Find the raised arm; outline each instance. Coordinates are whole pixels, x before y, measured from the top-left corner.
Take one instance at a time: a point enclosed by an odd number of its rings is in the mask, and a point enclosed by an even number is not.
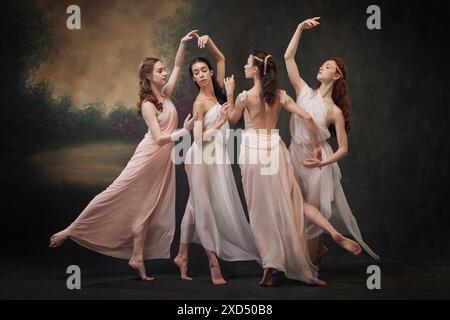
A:
[[[180,43],[175,59],[174,67],[169,79],[167,83],[163,87],[161,92],[170,98],[177,82],[183,63],[184,59],[184,55],[187,42],[194,38],[198,30],[193,30],[186,35],[181,39]]]
[[[299,24],[286,50],[284,57],[287,70],[289,78],[297,96],[298,96],[305,82],[300,76],[299,70],[297,65],[295,61],[295,57],[297,50],[300,38],[303,30],[312,28],[320,24],[318,21],[321,17],[317,17],[310,19],[308,19]]]
[[[217,64],[216,69],[216,79],[219,85],[223,90],[224,86],[225,66],[225,58],[223,54],[216,45],[213,41],[208,35],[205,35],[198,38],[198,47],[203,49],[206,45],[216,61]]]
[[[194,127],[194,123],[197,119],[197,115],[194,114],[194,118],[189,114],[185,120],[183,128],[174,132],[167,134],[162,134],[160,128],[159,123],[157,119],[156,108],[154,104],[146,100],[142,105],[142,115],[154,139],[158,144],[158,145],[162,146],[172,141],[177,141],[181,137],[188,134]]]
[[[235,84],[234,75],[230,75],[232,76],[224,79],[224,84],[227,98],[227,102],[228,102],[230,106],[230,110],[228,114],[228,121],[229,121],[231,125],[235,125],[239,120],[242,115],[243,111],[245,107],[245,103],[237,103],[242,101],[242,95],[239,95],[235,106],[234,97]],[[236,109],[236,105],[238,105],[238,109]]]

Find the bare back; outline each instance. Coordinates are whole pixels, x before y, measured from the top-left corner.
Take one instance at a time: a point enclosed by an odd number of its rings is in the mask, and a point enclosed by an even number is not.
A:
[[[279,97],[276,102],[272,105],[268,105],[258,91],[254,87],[252,89],[244,93],[243,100],[245,104],[245,108],[244,113],[246,113],[246,128],[251,127],[257,129],[272,129],[276,128],[276,126],[280,110],[282,106],[281,102],[284,91],[279,90]]]

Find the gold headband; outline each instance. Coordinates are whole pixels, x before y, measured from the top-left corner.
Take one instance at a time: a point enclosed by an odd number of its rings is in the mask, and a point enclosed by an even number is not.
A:
[[[344,79],[345,81],[344,76],[342,72],[337,64],[338,63],[334,63],[336,64],[336,68],[340,75],[341,75],[343,81]]]
[[[267,70],[267,62],[270,57],[272,57],[272,55],[267,55],[264,60],[254,55],[252,55],[254,59],[258,60],[259,61],[264,63],[264,70],[263,75],[265,75]]]

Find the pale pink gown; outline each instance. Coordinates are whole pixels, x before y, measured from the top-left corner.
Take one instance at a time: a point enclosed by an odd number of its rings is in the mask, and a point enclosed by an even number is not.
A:
[[[284,272],[286,277],[312,284],[318,284],[317,268],[310,262],[304,228],[303,198],[299,187],[294,177],[294,171],[290,161],[288,150],[278,134],[273,131],[269,133],[264,129],[255,129],[247,109],[244,109],[244,116],[246,129],[243,133],[239,159],[244,190],[250,217],[250,226],[262,259],[263,268],[272,268]],[[246,97],[245,90],[242,97],[243,101]],[[284,103],[284,91],[281,103]]]
[[[374,258],[378,260],[379,256],[363,241],[362,236],[355,218],[352,213],[347,201],[340,182],[341,174],[338,164],[335,162],[321,168],[306,168],[301,163],[302,160],[314,158],[314,152],[309,133],[301,118],[293,114],[291,117],[290,127],[292,138],[290,149],[290,154],[297,178],[306,201],[319,209],[323,216],[333,224],[335,228],[344,233],[350,233],[366,252]],[[333,154],[333,150],[326,140],[331,137],[327,124],[327,112],[326,105],[322,98],[321,94],[316,90],[312,90],[307,84],[304,84],[297,98],[297,104],[307,111],[312,117],[318,129],[318,135],[321,143],[322,155],[324,160]],[[308,239],[312,239],[320,235],[323,231],[321,228],[306,219],[306,232]]]
[[[216,133],[210,141],[204,141],[201,146],[194,141],[186,155],[185,166],[190,188],[190,193],[181,225],[180,243],[188,244],[193,242],[202,245],[204,249],[214,252],[221,259],[229,261],[244,260],[254,260],[260,263],[260,258],[251,232],[249,223],[246,218],[235,182],[233,173],[229,160],[226,145],[226,136],[229,125],[227,121]],[[211,127],[220,115],[220,105],[216,104],[206,113],[203,121],[205,130]]]
[[[173,238],[175,227],[175,169],[174,164],[171,160],[171,153],[174,146],[173,141],[160,147],[156,142],[149,131],[137,147],[134,154],[123,171],[109,187],[94,198],[72,224],[65,231],[72,240],[87,248],[112,257],[127,259],[131,257],[133,249],[133,230],[143,225],[148,224],[147,234],[144,247],[143,259],[170,258],[170,246]],[[177,112],[172,102],[167,99],[165,109],[158,118],[162,134],[169,134],[176,129],[178,121]]]

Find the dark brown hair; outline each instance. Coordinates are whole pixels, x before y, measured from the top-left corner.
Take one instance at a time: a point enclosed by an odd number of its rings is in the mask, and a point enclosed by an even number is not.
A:
[[[215,96],[219,103],[225,103],[227,99],[215,76],[213,72],[212,83]],[[192,67],[195,63],[200,62],[205,63],[207,66],[209,70],[214,72],[214,70],[209,60],[203,57],[197,57],[192,60],[191,61],[189,65],[189,73],[191,77],[192,78],[193,78],[193,74]],[[195,83],[198,89],[199,87],[197,83],[196,83]]]
[[[279,100],[279,96],[278,92],[279,88],[277,78],[277,68],[274,60],[272,56],[266,59],[268,53],[258,50],[254,50],[250,53],[253,57],[253,65],[257,67],[260,72],[262,83],[264,101],[269,105],[272,105]]]

